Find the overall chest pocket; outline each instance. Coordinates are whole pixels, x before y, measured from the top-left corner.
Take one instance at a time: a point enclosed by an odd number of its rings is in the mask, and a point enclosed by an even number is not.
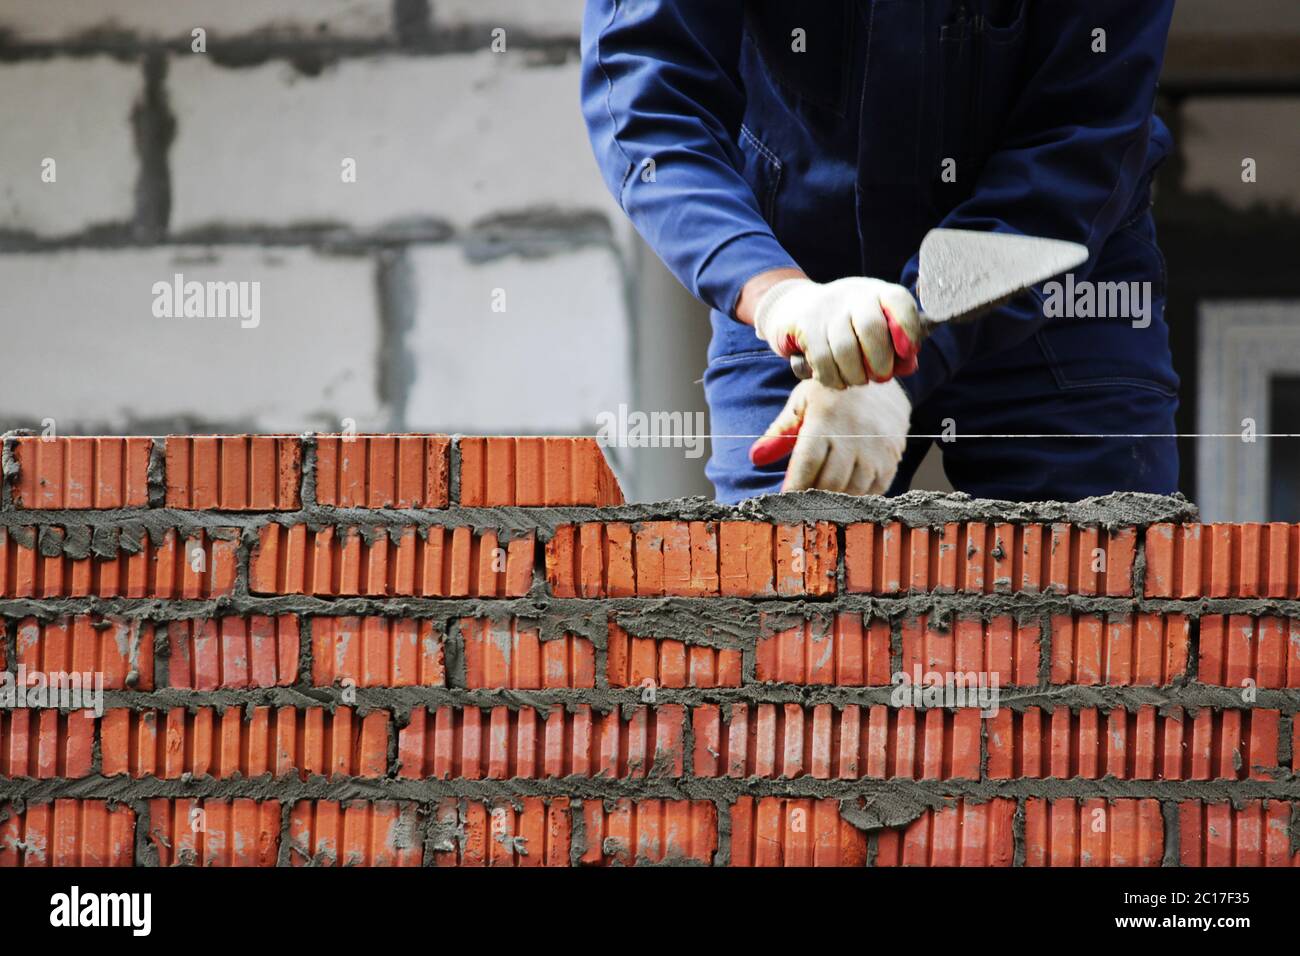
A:
[[[999,144],[1007,119],[1023,89],[1026,76],[1024,58],[1030,0],[959,0],[948,20],[939,28],[939,85],[940,159],[956,159],[959,183],[973,162],[977,167]]]
[[[790,0],[747,0],[745,7],[745,27],[758,50],[765,68],[789,99],[821,108],[840,116],[847,114],[852,46],[852,0],[818,0],[812,3],[795,3]]]

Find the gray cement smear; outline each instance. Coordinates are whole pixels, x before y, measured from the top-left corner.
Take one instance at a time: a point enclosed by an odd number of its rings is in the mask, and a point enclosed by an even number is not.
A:
[[[1186,799],[1235,804],[1262,798],[1293,801],[1292,843],[1300,849],[1300,777],[1290,770],[1291,729],[1300,706],[1300,690],[1260,690],[1249,705],[1238,688],[1206,686],[1195,681],[1197,636],[1193,626],[1188,669],[1165,686],[1050,685],[1051,617],[1056,614],[1182,613],[1195,623],[1203,614],[1300,615],[1300,601],[1264,599],[1150,599],[1143,596],[1144,540],[1137,535],[1133,597],[1025,593],[965,594],[935,591],[887,596],[844,594],[842,532],[835,593],[817,598],[551,598],[544,578],[543,547],[559,526],[587,521],[744,520],[791,524],[899,521],[910,527],[938,527],[950,522],[1064,522],[1110,529],[1199,520],[1195,507],[1180,497],[1121,494],[1074,503],[1012,504],[915,491],[891,500],[813,493],[758,498],[730,508],[700,498],[605,508],[336,509],[315,504],[315,438],[304,436],[300,510],[289,512],[197,512],[165,508],[164,443],[155,439],[148,466],[149,507],[108,511],[23,511],[12,505],[19,470],[10,439],[0,448],[0,528],[46,557],[114,559],[163,542],[167,532],[238,541],[234,593],[206,600],[63,597],[0,600],[9,660],[16,660],[16,621],[87,614],[153,622],[231,615],[297,613],[301,620],[298,680],[292,686],[199,692],[166,687],[169,649],[164,629],[155,632],[155,691],[107,691],[104,706],[140,710],[240,708],[249,716],[258,706],[338,707],[344,688],[311,686],[313,616],[372,615],[430,620],[442,636],[447,687],[354,688],[347,699],[360,715],[379,710],[390,714],[387,777],[104,778],[97,741],[91,776],[74,780],[0,780],[0,799],[21,806],[62,797],[102,799],[131,805],[137,813],[136,862],[158,865],[149,830],[148,800],[157,797],[240,797],[282,800],[281,864],[298,852],[287,839],[290,805],[299,799],[391,799],[412,803],[426,857],[462,845],[466,801],[516,801],[526,796],[573,798],[571,861],[578,862],[588,846],[580,800],[663,799],[711,800],[718,812],[717,866],[730,862],[730,807],[739,796],[835,799],[845,820],[871,834],[963,800],[979,803],[1002,797],[1016,800],[1016,862],[1024,864],[1024,799],[1157,799],[1166,820],[1165,864],[1177,863],[1177,803]],[[1004,615],[1041,626],[1039,685],[1002,688],[1000,704],[1012,711],[1155,706],[1159,713],[1262,707],[1282,711],[1278,760],[1267,779],[1191,781],[1090,779],[930,780],[693,777],[689,772],[696,734],[689,719],[682,730],[686,777],[668,777],[662,753],[645,777],[580,777],[492,780],[399,778],[397,735],[416,707],[528,708],[545,717],[556,706],[629,716],[642,705],[640,688],[609,688],[606,673],[609,624],[616,623],[632,636],[679,640],[689,645],[742,650],[742,687],[657,689],[656,706],[717,704],[729,718],[733,705],[868,706],[890,703],[891,688],[755,682],[755,647],[762,636],[807,624],[819,635],[843,612],[891,621],[892,669],[901,665],[901,622],[926,614],[930,628],[944,634],[959,617],[986,621]],[[395,540],[400,528],[472,527],[508,538],[533,532],[539,539],[531,589],[521,598],[328,597],[252,594],[247,573],[261,527],[269,523],[318,529],[344,526],[367,541]],[[466,686],[462,617],[485,618],[537,629],[543,641],[575,634],[593,643],[597,686],[584,689],[474,689]],[[436,803],[448,797],[459,801],[455,821],[440,819]],[[459,450],[453,442],[449,479],[454,497],[459,485]],[[983,740],[979,766],[986,771],[989,750]]]

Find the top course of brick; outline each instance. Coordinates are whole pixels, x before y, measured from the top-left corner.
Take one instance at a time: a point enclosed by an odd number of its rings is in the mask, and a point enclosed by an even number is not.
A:
[[[1106,597],[1300,599],[1300,526],[1285,524],[1199,524],[1195,507],[1179,496],[1117,495],[1075,503],[1019,504],[915,493],[891,500],[812,493],[758,498],[733,509],[698,499],[629,506],[596,440],[570,437],[472,437],[437,435],[265,435],[53,438],[9,433],[3,437],[0,513],[6,526],[67,521],[60,512],[166,509],[211,513],[299,514],[328,522],[335,511],[523,508],[588,510],[539,511],[520,519],[502,517],[502,526],[543,530],[548,574],[558,593],[581,597],[735,592],[733,579],[762,577],[755,593],[793,594],[950,592],[994,594],[1024,591]],[[345,520],[365,524],[356,513]]]
[[[34,511],[128,509],[158,507],[202,511],[295,511],[312,505],[362,509],[442,509],[450,507],[549,506],[613,506],[625,498],[595,439],[555,437],[457,437],[442,435],[265,435],[137,437],[44,437],[8,435],[4,442],[4,510]]]

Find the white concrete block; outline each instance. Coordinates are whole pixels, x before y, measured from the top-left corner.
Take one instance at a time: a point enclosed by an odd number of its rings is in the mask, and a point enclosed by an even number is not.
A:
[[[174,60],[168,79],[170,101],[179,123],[170,157],[173,185],[172,228],[182,230],[217,224],[286,224],[298,222],[339,222],[363,229],[414,217],[432,217],[462,228],[493,215],[543,209],[617,211],[596,170],[578,106],[578,65],[529,66],[524,55],[485,53],[419,58],[394,57],[344,61],[317,77],[306,77],[281,62],[245,69],[224,69],[198,56]],[[343,182],[344,160],[356,161],[356,182]]]
[[[62,429],[94,427],[114,432],[135,423],[186,416],[197,421],[261,430],[337,429],[341,418],[352,417],[361,429],[387,427],[377,390],[380,349],[374,266],[369,258],[328,257],[304,250],[156,248],[143,250],[76,251],[0,256],[0,328],[5,329],[5,366],[0,378],[0,428],[38,424],[52,416]],[[177,272],[188,281],[259,282],[259,324],[246,328],[235,309],[226,317],[159,317],[154,314],[155,282],[172,283]]]
[[[584,3],[580,0],[438,0],[434,5],[434,28],[474,26],[503,27],[507,30],[507,46],[510,26],[521,27],[536,35],[577,38],[580,34]]]
[[[0,184],[0,230],[31,231],[47,237],[80,232],[91,225],[129,222],[134,214],[134,192],[138,171],[131,121],[132,108],[143,92],[142,69],[101,56],[87,59],[27,61],[0,65]],[[44,181],[48,170],[52,171],[53,181]]]
[[[387,34],[391,28],[392,0],[228,0],[222,3],[209,0],[7,0],[0,8],[0,30],[23,42],[60,42],[94,32],[105,33],[123,32],[148,40],[188,39],[196,26],[207,30],[209,39],[239,37],[262,32],[316,38],[338,37],[371,38]]]
[[[406,413],[407,425],[417,429],[457,429],[468,432],[594,434],[598,413],[635,401],[630,372],[629,327],[621,269],[612,252],[601,248],[582,249],[539,259],[507,258],[476,264],[467,261],[457,247],[441,246],[412,250],[411,263],[417,289],[416,317],[404,343],[415,368]],[[505,312],[493,311],[504,296]]]

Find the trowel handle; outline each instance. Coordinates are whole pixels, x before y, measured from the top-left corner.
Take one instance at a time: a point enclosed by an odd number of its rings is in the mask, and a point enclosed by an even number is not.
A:
[[[885,311],[885,315],[896,357],[893,376],[908,376],[917,370],[917,355],[920,343],[913,343],[899,324]],[[802,353],[793,353],[789,359],[792,372],[799,380],[806,380],[813,377],[812,368]],[[922,314],[921,322],[922,338],[927,337],[934,326]]]

